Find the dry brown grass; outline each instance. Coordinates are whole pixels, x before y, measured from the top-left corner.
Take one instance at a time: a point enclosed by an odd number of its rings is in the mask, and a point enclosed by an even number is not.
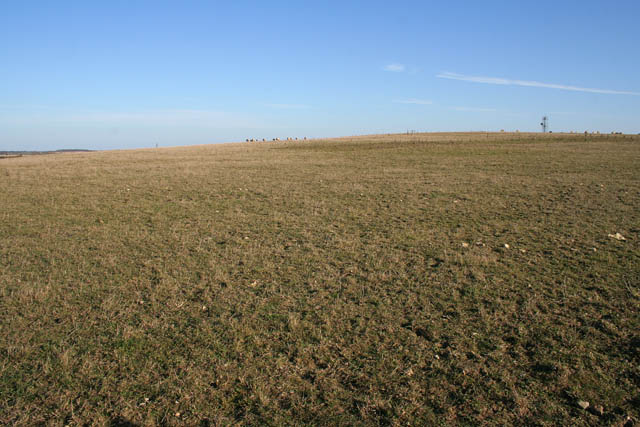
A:
[[[47,424],[288,424],[612,424],[640,416],[640,315],[640,139],[629,136],[607,136],[469,133],[366,136],[336,140],[224,145],[6,158],[0,162],[0,423],[20,425]],[[603,415],[577,407],[578,399],[603,408]],[[627,241],[607,237],[619,231]]]

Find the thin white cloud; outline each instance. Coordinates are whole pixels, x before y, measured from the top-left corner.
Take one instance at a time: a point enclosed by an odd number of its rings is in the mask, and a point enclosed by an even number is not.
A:
[[[568,85],[556,84],[539,82],[535,81],[515,80],[503,78],[464,75],[450,72],[443,72],[436,75],[436,77],[440,78],[465,81],[479,83],[502,85],[510,85],[530,87],[538,87],[583,92],[605,94],[610,94],[631,95],[640,96],[640,92],[624,91],[593,88],[587,88]]]
[[[308,105],[298,104],[287,104],[277,103],[274,103],[270,104],[266,104],[267,107],[279,109],[307,109],[312,108]]]
[[[393,72],[404,72],[406,67],[404,66],[406,65],[395,63],[391,63],[393,64],[389,64],[384,67],[383,70]]]
[[[434,103],[430,100],[424,100],[420,99],[410,98],[411,99],[395,100],[394,99],[393,103],[406,104],[429,105],[433,104]]]

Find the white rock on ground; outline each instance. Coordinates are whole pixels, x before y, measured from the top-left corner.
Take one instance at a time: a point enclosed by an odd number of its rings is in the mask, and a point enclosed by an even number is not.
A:
[[[616,234],[608,234],[608,237],[613,238],[620,241],[626,241],[626,238],[618,232],[614,233]]]

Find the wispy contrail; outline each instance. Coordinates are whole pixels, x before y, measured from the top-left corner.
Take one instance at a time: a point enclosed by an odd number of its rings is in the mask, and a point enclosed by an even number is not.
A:
[[[539,82],[535,81],[515,80],[502,78],[478,76],[471,76],[448,72],[443,72],[436,75],[436,77],[441,78],[489,84],[504,85],[511,85],[531,87],[539,87],[591,93],[609,94],[630,95],[640,96],[639,92],[613,90],[593,88],[588,88],[566,85]]]

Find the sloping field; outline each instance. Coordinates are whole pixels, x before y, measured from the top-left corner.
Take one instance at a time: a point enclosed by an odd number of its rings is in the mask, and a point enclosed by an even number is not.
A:
[[[618,425],[640,417],[640,137],[620,136],[491,134],[396,135],[284,143],[216,145],[166,149],[32,156],[0,159],[0,424],[104,425],[349,424],[501,424]]]

